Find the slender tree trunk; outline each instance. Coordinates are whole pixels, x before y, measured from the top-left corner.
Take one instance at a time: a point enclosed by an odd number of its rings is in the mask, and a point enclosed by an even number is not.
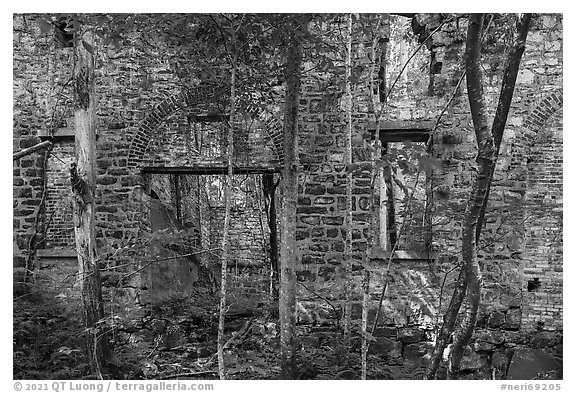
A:
[[[225,318],[226,311],[227,279],[227,270],[230,251],[229,235],[232,185],[234,146],[234,131],[236,107],[236,54],[233,48],[233,60],[231,66],[230,108],[229,123],[227,135],[227,175],[224,190],[224,198],[225,212],[222,242],[221,273],[220,301],[219,314],[218,337],[217,343],[218,365],[219,378],[224,381],[226,377],[225,363],[223,350],[225,342],[224,336]],[[233,35],[232,40],[232,45],[235,45],[235,39]]]
[[[290,44],[288,51],[286,71],[285,115],[284,120],[284,169],[283,180],[284,184],[283,207],[281,220],[280,279],[279,308],[281,330],[280,335],[280,350],[282,378],[287,379],[297,379],[295,337],[296,301],[296,272],[298,251],[295,238],[298,185],[298,168],[297,145],[298,118],[301,78],[302,46],[302,34],[307,24],[302,17],[296,19],[292,28]]]
[[[363,331],[361,350],[361,379],[366,381],[367,377],[367,354],[369,345],[368,344],[367,334],[368,322],[369,295],[370,279],[370,271],[366,268],[364,272],[363,285],[363,292],[362,315],[362,333]]]
[[[96,324],[104,318],[104,312],[95,234],[94,196],[95,192],[96,131],[95,98],[95,63],[93,55],[86,48],[92,48],[91,35],[86,32],[74,45],[75,66],[74,71],[74,86],[75,156],[76,162],[71,165],[71,181],[73,196],[73,216],[76,248],[78,255],[78,261],[84,326],[86,327],[86,342],[88,358],[97,377],[102,379],[102,373],[105,361],[109,355],[109,345],[106,332],[101,330]]]
[[[507,119],[515,87],[517,76],[525,46],[531,14],[524,14],[517,27],[518,33],[514,46],[508,55],[507,64],[503,77],[499,100],[491,131],[494,143],[494,151],[487,179],[483,178],[481,182],[485,187],[482,203],[478,211],[474,233],[474,246],[476,250],[480,236],[493,176],[505,126]],[[430,379],[434,378],[444,350],[454,329],[458,313],[466,292],[468,282],[464,267],[460,272],[452,299],[444,318],[444,323],[438,336],[431,360],[428,366],[425,378]],[[471,110],[473,114],[482,109],[471,104]],[[479,172],[477,180],[486,175]],[[463,334],[460,338],[461,342],[467,336]],[[456,353],[458,362],[462,354]],[[476,91],[474,98],[477,102],[478,96]],[[466,319],[465,323],[470,324],[470,320]],[[476,83],[482,83],[480,78]]]
[[[351,321],[352,277],[352,261],[351,257],[352,247],[352,175],[351,167],[352,161],[352,97],[351,74],[352,44],[352,15],[348,14],[347,33],[345,70],[346,76],[345,88],[346,100],[346,142],[344,162],[346,166],[346,196],[345,227],[346,235],[344,253],[344,265],[346,272],[346,276],[344,284],[345,297],[344,318],[343,322],[344,332],[344,345],[349,351],[351,342]]]
[[[459,369],[464,350],[472,335],[476,322],[480,300],[482,276],[477,256],[476,233],[476,228],[483,201],[489,185],[491,168],[495,161],[494,140],[488,123],[486,106],[484,98],[480,50],[481,50],[481,36],[484,14],[472,14],[469,19],[468,34],[466,49],[466,69],[468,96],[478,148],[477,164],[478,166],[476,179],[473,184],[470,198],[464,214],[462,236],[462,248],[463,268],[466,275],[467,287],[467,310],[460,329],[455,333],[454,344],[450,359],[448,373],[449,377],[455,376]]]
[[[434,379],[437,370],[443,355],[444,350],[448,344],[454,329],[461,305],[465,296],[467,287],[466,276],[465,270],[461,269],[451,301],[443,319],[443,324],[437,337],[434,349],[432,353],[430,362],[427,367],[426,373],[424,379]]]
[[[498,157],[505,127],[515,88],[518,73],[521,61],[525,48],[531,17],[530,13],[523,14],[517,26],[518,34],[515,40],[514,46],[508,55],[506,67],[502,81],[499,100],[492,127],[492,134],[494,138],[495,148],[495,160],[490,173],[490,181],[488,187],[479,216],[478,224],[476,230],[476,243],[479,243],[481,232],[483,227],[486,210],[490,193],[490,189],[496,165],[496,161]]]

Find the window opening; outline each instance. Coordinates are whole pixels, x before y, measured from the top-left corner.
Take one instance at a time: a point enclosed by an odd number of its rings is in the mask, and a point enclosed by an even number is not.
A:
[[[541,285],[542,283],[538,277],[536,277],[531,280],[528,281],[528,283],[527,288],[528,292],[533,292],[538,291],[541,287]]]
[[[432,236],[431,231],[431,174],[422,171],[412,172],[402,171],[401,167],[410,161],[411,151],[417,149],[424,149],[430,134],[431,124],[411,122],[381,122],[380,126],[381,158],[391,162],[392,168],[383,171],[384,181],[380,182],[380,246],[387,251],[394,249],[411,255],[418,259],[429,259]],[[376,130],[372,130],[373,136]]]

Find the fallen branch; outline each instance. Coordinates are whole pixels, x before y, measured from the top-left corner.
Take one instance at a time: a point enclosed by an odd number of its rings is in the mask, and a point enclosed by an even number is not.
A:
[[[49,141],[44,141],[33,146],[22,150],[13,154],[13,161],[31,154],[39,150],[46,148],[50,148],[53,144]]]

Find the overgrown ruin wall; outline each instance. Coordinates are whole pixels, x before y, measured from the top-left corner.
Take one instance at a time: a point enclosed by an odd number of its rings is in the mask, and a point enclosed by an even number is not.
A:
[[[480,251],[484,282],[480,335],[496,329],[512,331],[562,331],[562,82],[563,53],[562,15],[537,15],[530,31],[493,184]],[[457,87],[462,74],[466,18],[443,21],[436,15],[420,14],[411,22],[416,35],[399,33],[410,21],[394,16],[388,33],[391,45],[400,41],[404,58],[434,29],[443,23],[431,42],[416,55],[398,89],[390,96],[382,121],[389,125],[433,124],[443,114],[432,136],[432,154],[442,167],[426,174],[430,195],[432,237],[427,258],[402,254],[392,260],[388,288],[380,318],[381,325],[393,329],[382,336],[398,338],[403,345],[414,345],[407,353],[425,351],[430,342],[427,329],[437,324],[448,303],[460,257],[461,218],[475,171],[476,148],[464,82]],[[149,212],[136,190],[146,186],[139,171],[145,166],[184,166],[202,163],[222,164],[223,150],[217,143],[198,150],[199,134],[223,132],[218,122],[204,127],[197,117],[212,114],[212,106],[227,96],[226,87],[181,87],[158,51],[135,40],[132,47],[100,50],[97,63],[98,139],[97,217],[100,245],[112,250],[146,233]],[[299,282],[336,303],[343,299],[345,184],[345,122],[341,91],[334,87],[334,75],[309,73],[303,81],[300,126],[300,177],[297,238],[300,251]],[[33,145],[51,130],[63,128],[51,119],[70,119],[70,101],[56,99],[71,71],[71,48],[56,48],[52,38],[39,34],[33,15],[14,15],[14,151]],[[44,154],[36,154],[14,162],[14,268],[24,268],[36,222],[41,235],[48,221],[46,242],[38,244],[39,249],[71,247],[67,166],[73,160],[71,139],[61,138],[56,144],[48,161],[46,211],[37,214],[42,201]],[[265,114],[255,110],[238,124],[236,163],[277,168],[282,161],[282,129],[278,107]],[[353,268],[356,285],[360,288],[362,258],[372,235],[370,221],[372,186],[369,169],[353,173]],[[501,84],[504,44],[511,39],[506,14],[490,27],[483,56],[487,102],[493,113]],[[360,164],[370,159],[365,137],[375,120],[370,113],[366,71],[354,87],[354,162]],[[334,322],[333,310],[313,293],[299,286],[299,322],[321,324]],[[251,212],[240,242],[247,254],[260,252],[256,264],[264,263],[259,223]],[[370,291],[372,319],[384,280],[386,261],[377,258],[369,263],[373,271]],[[401,67],[397,52],[390,50],[389,80],[395,78]],[[356,64],[366,63],[363,46],[355,42]],[[403,338],[400,329],[416,329],[413,338]],[[210,220],[213,229],[220,216],[217,208]],[[353,316],[359,317],[359,302],[353,306]]]
[[[562,100],[562,75],[561,16],[547,15],[537,18],[530,33],[493,186],[480,252],[485,282],[483,305],[486,320],[502,317],[501,327],[505,325],[505,315],[514,320],[509,326],[519,327],[517,319],[521,314],[523,328],[561,329],[561,293],[557,284],[561,281],[561,230],[561,177],[557,169],[563,155],[558,131],[536,143],[525,136],[532,118],[544,119],[554,114]],[[399,89],[399,93],[392,95],[383,119],[401,128],[404,123],[434,123],[454,93],[453,102],[447,109],[433,135],[432,154],[441,162],[442,170],[427,175],[432,189],[432,252],[437,257],[421,267],[416,260],[394,261],[392,265],[393,274],[406,277],[412,269],[420,281],[399,280],[388,288],[390,301],[397,304],[382,317],[392,322],[395,314],[403,314],[402,321],[411,320],[426,324],[447,305],[449,298],[439,300],[438,293],[451,294],[451,283],[455,277],[450,271],[460,258],[461,217],[467,200],[475,166],[476,145],[467,102],[465,83],[455,91],[462,72],[466,20],[445,23],[431,46],[435,64],[432,75],[411,72],[411,85],[429,88]],[[301,279],[309,281],[316,290],[327,287],[323,295],[335,293],[334,279],[343,267],[342,260],[345,232],[339,228],[344,219],[345,172],[342,163],[344,155],[344,124],[340,106],[319,107],[318,103],[329,101],[329,90],[322,80],[310,78],[303,87],[301,137],[303,173],[298,222],[303,269],[299,272]],[[494,111],[499,91],[502,68],[502,42],[508,37],[505,29],[495,29],[486,39],[490,44],[484,54],[487,84],[487,102]],[[370,179],[365,172],[354,177],[355,224],[353,252],[365,250],[369,207],[364,203],[370,196]],[[356,100],[354,128],[358,136],[365,132],[369,117],[367,106]],[[421,18],[423,37],[438,26],[438,21],[423,14]],[[533,187],[547,195],[545,204],[533,204],[539,193]],[[535,278],[547,282],[536,289],[527,283]],[[429,59],[416,58],[413,70],[418,70]],[[544,228],[535,217],[536,213],[550,223]],[[316,302],[313,295],[303,290],[301,295]],[[354,92],[360,96],[365,86],[358,85]],[[424,293],[413,294],[415,283]],[[544,235],[534,242],[532,232]],[[540,123],[539,136],[548,132]],[[372,292],[377,293],[379,284],[374,284]],[[375,282],[382,282],[376,273]],[[358,262],[361,252],[354,256]]]

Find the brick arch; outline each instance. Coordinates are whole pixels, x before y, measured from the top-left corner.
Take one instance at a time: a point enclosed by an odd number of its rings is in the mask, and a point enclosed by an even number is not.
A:
[[[562,140],[553,133],[562,122],[557,122],[563,114],[563,88],[558,88],[550,93],[538,103],[525,120],[523,129],[525,148],[522,160],[524,191],[522,202],[524,211],[523,216],[524,237],[522,251],[522,265],[523,285],[541,281],[545,287],[538,296],[528,291],[522,293],[525,300],[522,305],[522,325],[532,328],[540,321],[554,327],[561,326],[561,306],[555,306],[562,303],[562,287],[547,286],[547,280],[554,280],[562,275],[562,196],[562,167],[557,160],[562,161]],[[546,316],[536,309],[540,307],[546,310]],[[548,249],[555,252],[547,252]]]
[[[526,150],[529,157],[533,149],[539,133],[548,120],[560,109],[563,107],[563,88],[558,88],[550,93],[549,95],[538,103],[535,108],[524,121],[523,126],[526,133],[527,148]]]
[[[277,162],[274,163],[282,166],[284,157],[283,142],[283,123],[275,117],[272,113],[264,111],[255,106],[252,105],[247,108],[247,113],[263,122],[266,127],[265,130],[267,136],[274,147]]]
[[[155,107],[152,110],[140,124],[138,128],[129,141],[128,160],[128,166],[134,168],[140,165],[153,134],[164,120],[177,111],[187,107],[191,107],[204,103],[209,99],[213,99],[218,96],[219,90],[213,86],[201,86],[192,90],[182,91],[167,98],[162,101]],[[256,106],[249,106],[247,112],[252,116],[259,119],[266,126],[265,131],[269,139],[272,143],[276,156],[274,164],[278,165],[283,162],[283,139],[282,134],[283,127],[281,122],[271,114],[261,110]]]
[[[538,102],[533,109],[523,121],[521,129],[511,141],[510,162],[505,171],[506,175],[511,181],[518,182],[519,186],[525,187],[527,178],[529,158],[533,156],[533,151],[537,140],[540,136],[541,131],[545,124],[563,107],[563,89],[560,87],[550,92],[544,99]]]

